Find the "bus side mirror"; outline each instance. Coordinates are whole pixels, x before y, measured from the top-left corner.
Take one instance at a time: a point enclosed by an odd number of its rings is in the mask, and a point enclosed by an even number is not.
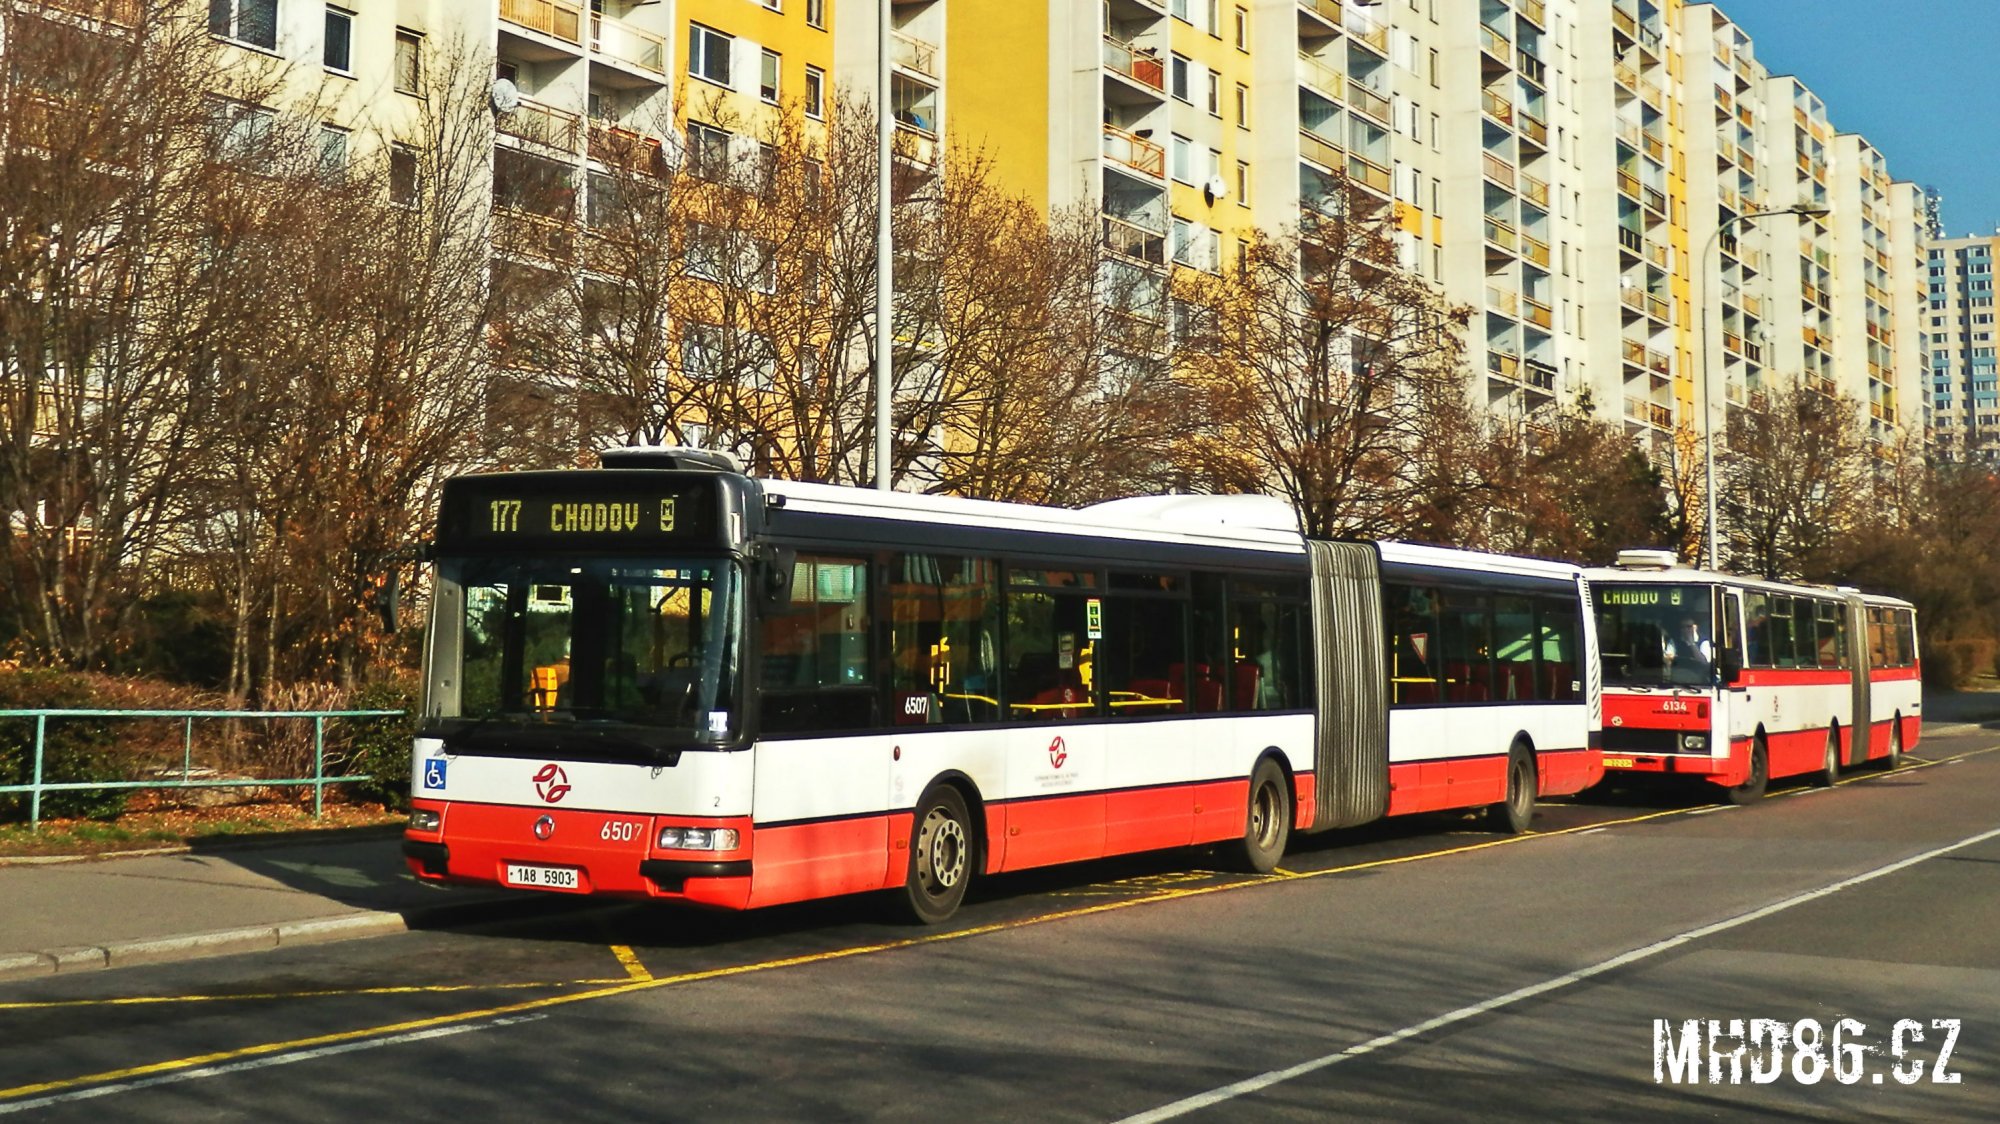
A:
[[[1736,684],[1741,678],[1743,667],[1743,659],[1740,650],[1732,649],[1725,649],[1720,654],[1717,667],[1722,685],[1729,686]]]
[[[764,555],[762,561],[762,592],[766,606],[774,609],[786,607],[790,602],[798,552],[792,548],[778,547],[769,549]]]
[[[382,594],[382,615],[385,631],[393,637],[400,629],[400,568],[392,566],[387,573]]]

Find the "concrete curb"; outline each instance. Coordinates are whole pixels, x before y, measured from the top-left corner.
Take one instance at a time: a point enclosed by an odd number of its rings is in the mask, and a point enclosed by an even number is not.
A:
[[[0,981],[75,974],[81,971],[183,961],[205,957],[391,935],[416,929],[464,927],[530,919],[542,914],[569,912],[589,907],[604,908],[602,901],[535,898],[490,898],[406,911],[362,911],[277,923],[170,936],[19,952],[0,952]]]

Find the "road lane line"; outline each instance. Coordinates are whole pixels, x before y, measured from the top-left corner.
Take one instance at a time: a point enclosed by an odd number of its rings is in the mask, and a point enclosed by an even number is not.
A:
[[[1153,1124],[1227,1102],[1437,1030],[1579,983],[1699,940],[1718,934],[1980,843],[2000,838],[2000,828],[1994,828],[1738,915],[1672,936],[1575,971],[1461,1008],[1290,1067],[1271,1071],[1122,1119],[1118,1124]]]
[[[0,1115],[9,1115],[62,1103],[79,1101],[148,1088],[197,1080],[419,1041],[434,1039],[533,1021],[547,1016],[533,1015],[495,1020],[487,1023],[438,1027],[416,1032],[227,1064],[180,1071],[123,1083],[70,1091],[23,1101],[0,1104]]]
[[[1689,814],[1689,809],[1666,809],[1629,817],[1546,832],[1530,832],[1436,851],[1372,860],[1301,873],[1290,879],[1262,878],[1192,887],[1174,887],[1141,896],[1093,904],[1028,918],[917,937],[636,981],[613,982],[599,988],[481,1009],[286,1041],[259,1044],[220,1052],[14,1087],[0,1090],[0,1107],[13,1098],[26,1097],[252,1058],[428,1029],[495,1019],[572,1004],[619,997],[656,989],[804,966],[977,937],[1159,903],[1286,882],[1294,882],[1471,853],[1497,847]],[[1956,760],[2000,749],[1995,745],[1944,760]],[[1910,772],[1942,762],[1928,761],[1897,772]]]
[[[0,1012],[76,1008],[212,1003],[239,1001],[270,1001],[361,996],[441,994],[488,991],[538,990],[621,982],[617,980],[589,979],[584,980],[445,985],[394,985],[341,989],[320,989],[280,992],[229,994],[201,994],[158,996],[132,996],[86,999],[0,1002]]]
[[[611,945],[610,950],[626,971],[629,978],[634,981],[645,982],[653,980],[653,975],[640,961],[632,949],[624,945]]]

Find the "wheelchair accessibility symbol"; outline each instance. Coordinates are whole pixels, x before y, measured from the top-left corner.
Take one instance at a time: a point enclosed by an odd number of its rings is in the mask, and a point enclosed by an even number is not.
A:
[[[425,760],[422,781],[422,787],[427,790],[440,790],[446,787],[447,760],[439,758],[431,758]]]

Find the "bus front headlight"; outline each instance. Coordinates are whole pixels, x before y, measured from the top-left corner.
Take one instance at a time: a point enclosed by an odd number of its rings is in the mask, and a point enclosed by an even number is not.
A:
[[[737,830],[725,828],[683,827],[666,827],[659,830],[657,845],[661,850],[731,851],[738,848],[740,838]]]
[[[1684,734],[1681,739],[1681,745],[1684,750],[1695,752],[1708,752],[1708,737],[1704,734]]]

